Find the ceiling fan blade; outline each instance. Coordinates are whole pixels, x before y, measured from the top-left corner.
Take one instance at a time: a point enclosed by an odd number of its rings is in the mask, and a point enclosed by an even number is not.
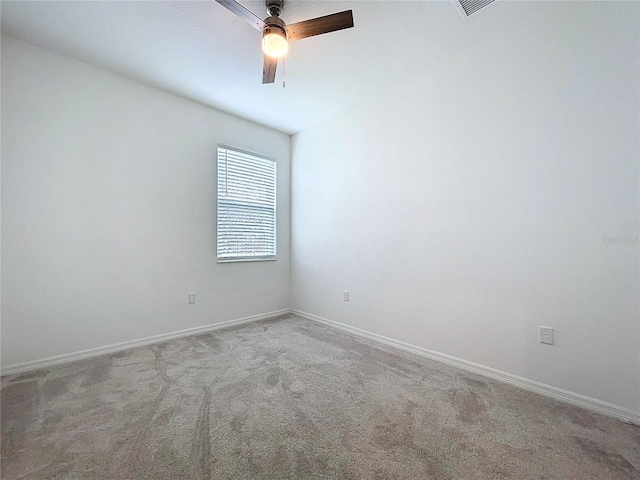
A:
[[[285,27],[288,40],[293,41],[317,35],[354,27],[352,10],[346,11],[325,16],[288,25]]]
[[[215,0],[220,4],[258,30],[262,30],[266,25],[263,20],[256,16],[242,5],[234,0]]]
[[[275,79],[276,70],[278,59],[265,55],[264,56],[263,76],[262,83],[265,84],[274,83]]]

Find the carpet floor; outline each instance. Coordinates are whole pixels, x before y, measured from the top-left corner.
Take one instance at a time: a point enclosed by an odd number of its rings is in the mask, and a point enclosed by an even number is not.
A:
[[[3,479],[284,479],[580,479],[640,479],[640,428],[366,340],[292,315],[174,340],[21,375],[3,377],[1,384],[1,475]]]

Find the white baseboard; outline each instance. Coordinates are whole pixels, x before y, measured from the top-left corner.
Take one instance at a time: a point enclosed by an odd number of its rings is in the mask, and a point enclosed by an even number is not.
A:
[[[0,376],[19,374],[98,356],[113,353],[130,348],[144,346],[164,341],[203,333],[266,319],[290,313],[290,308],[280,310],[222,322],[199,327],[191,328],[119,343],[84,350],[67,354],[58,355],[41,359],[3,366],[1,370]]]
[[[531,380],[465,360],[410,344],[321,317],[298,310],[292,308],[291,313],[310,320],[362,337],[449,365],[521,388],[544,396],[585,408],[603,414],[617,418],[625,422],[640,425],[640,413],[596,399]]]

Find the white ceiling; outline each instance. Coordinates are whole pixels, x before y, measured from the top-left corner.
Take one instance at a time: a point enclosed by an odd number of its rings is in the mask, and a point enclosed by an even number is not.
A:
[[[509,29],[515,29],[535,11],[529,3],[497,1],[466,20],[459,14],[452,0],[428,1],[326,1],[287,0],[281,19],[291,23],[349,9],[353,10],[354,28],[302,40],[291,44],[285,68],[279,63],[275,84],[261,84],[262,60],[259,32],[214,1],[2,1],[1,5],[2,32],[139,81],[290,134],[298,132],[358,101],[373,101],[413,71],[438,68],[438,63],[459,54],[472,44]],[[261,19],[267,17],[263,0],[239,0]],[[281,82],[286,71],[286,88]]]

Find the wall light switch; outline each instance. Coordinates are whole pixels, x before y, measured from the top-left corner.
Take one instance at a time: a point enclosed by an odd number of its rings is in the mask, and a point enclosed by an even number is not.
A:
[[[343,299],[345,302],[349,302],[349,291],[344,291],[343,294]]]
[[[196,294],[194,293],[189,293],[188,296],[188,303],[191,304],[195,304],[196,300]]]

